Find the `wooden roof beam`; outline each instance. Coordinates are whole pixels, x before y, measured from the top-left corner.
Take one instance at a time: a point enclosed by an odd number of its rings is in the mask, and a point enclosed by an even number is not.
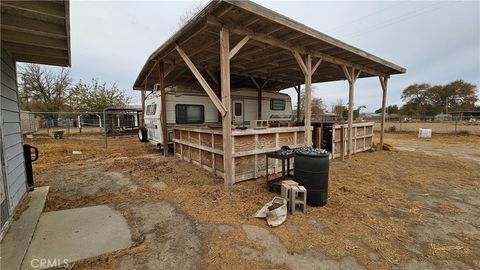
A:
[[[295,51],[299,53],[313,56],[318,58],[322,58],[324,61],[340,65],[343,65],[357,69],[361,69],[365,72],[374,75],[387,77],[389,75],[384,73],[373,69],[363,67],[350,62],[315,51],[307,50],[306,48],[290,44],[282,40],[266,35],[267,34],[256,33],[244,27],[239,26],[228,23],[222,22],[217,18],[212,16],[208,16],[207,23],[220,27],[225,26],[229,28],[232,33],[243,35],[249,35],[252,39],[260,41],[286,50]]]

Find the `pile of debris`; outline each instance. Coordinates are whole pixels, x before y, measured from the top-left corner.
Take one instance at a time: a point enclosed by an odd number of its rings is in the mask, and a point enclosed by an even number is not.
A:
[[[286,219],[288,211],[293,214],[305,214],[306,210],[306,206],[307,192],[305,187],[297,185],[299,184],[292,180],[282,181],[281,190],[281,197],[274,197],[272,201],[266,204],[256,213],[255,217],[260,218],[266,218],[268,226],[275,227],[281,225]]]

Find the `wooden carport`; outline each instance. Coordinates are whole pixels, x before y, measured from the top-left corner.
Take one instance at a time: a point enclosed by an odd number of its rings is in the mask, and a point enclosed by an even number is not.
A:
[[[166,86],[179,85],[204,89],[222,116],[224,163],[224,171],[230,173],[232,165],[232,139],[230,89],[245,87],[258,89],[258,95],[261,99],[263,89],[279,90],[305,84],[305,138],[307,146],[312,144],[311,119],[311,84],[315,83],[342,80],[347,80],[349,84],[348,156],[351,152],[354,93],[354,86],[357,78],[379,77],[383,91],[382,102],[382,121],[381,144],[383,144],[383,129],[387,89],[387,81],[390,75],[405,73],[405,69],[326,35],[252,2],[223,0],[211,2],[159,48],[151,54],[135,81],[134,89],[142,91],[142,105],[144,106],[145,91],[159,89],[163,97]],[[228,191],[232,190],[232,178],[229,173],[225,173],[225,184]],[[166,128],[166,111],[161,112],[162,123]]]

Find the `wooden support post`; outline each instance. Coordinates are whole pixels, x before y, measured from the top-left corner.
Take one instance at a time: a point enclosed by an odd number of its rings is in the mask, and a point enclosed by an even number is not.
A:
[[[161,103],[161,109],[160,118],[162,131],[163,151],[164,156],[166,156],[168,151],[168,141],[169,143],[168,137],[167,122],[166,103],[165,82],[165,74],[164,63],[162,62],[158,62],[159,68],[159,83],[160,87]]]
[[[300,112],[301,112],[300,108],[301,92],[301,86],[299,83],[299,85],[295,87],[295,88],[297,92],[297,122],[300,122],[300,115],[301,117]]]
[[[306,146],[308,147],[312,146],[312,138],[311,117],[311,101],[312,103],[311,96],[312,98],[311,92],[312,88],[311,84],[312,72],[311,57],[310,53],[307,57],[305,65],[307,69],[307,73],[305,76],[305,113],[304,111],[305,118],[305,122]]]
[[[223,150],[224,172],[224,182],[227,192],[232,192],[233,188],[233,161],[232,128],[231,124],[232,118],[230,84],[230,56],[229,33],[228,28],[222,27],[220,31],[220,65],[221,81],[222,103],[226,111],[226,112],[223,116],[222,128],[223,132]]]
[[[145,113],[145,94],[147,87],[146,81],[148,80],[145,80],[145,86],[144,90],[141,91],[141,101],[142,115],[143,113],[142,117],[141,126],[145,126],[145,121],[144,117]]]
[[[312,58],[310,54],[307,55],[306,62],[303,61],[300,55],[297,51],[292,51],[293,55],[301,69],[305,77],[305,110],[304,114],[305,136],[305,143],[307,147],[312,146],[312,138],[311,115],[311,107],[312,97],[311,92],[312,88],[311,83],[312,75],[318,67],[322,61],[321,57],[314,66],[312,69]],[[296,109],[298,110],[299,105]]]
[[[384,139],[384,132],[386,104],[387,91],[387,87],[388,77],[381,77],[380,75],[379,79],[381,84],[383,94],[382,95],[382,105],[381,124],[380,143],[380,151],[383,151]],[[400,122],[401,124],[401,120],[400,118]]]
[[[341,148],[340,146],[341,152],[341,160],[344,161],[345,157],[345,130],[344,125],[341,125],[340,133],[341,141]]]
[[[355,70],[355,68],[347,68],[346,66],[342,66],[342,68],[349,83],[349,104],[348,108],[349,112],[348,119],[348,130],[347,135],[348,133],[347,150],[348,156],[350,157],[352,153],[353,130],[353,117],[354,89],[354,85],[357,79],[361,72],[361,70]]]
[[[257,106],[258,116],[258,120],[262,120],[262,101],[263,97],[262,96],[262,89],[261,86],[258,90],[258,95],[257,99],[258,101]]]

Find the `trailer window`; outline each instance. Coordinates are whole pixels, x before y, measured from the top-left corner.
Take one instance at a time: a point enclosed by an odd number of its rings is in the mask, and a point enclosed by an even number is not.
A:
[[[237,101],[234,105],[234,115],[237,116],[241,116],[242,114],[242,104],[238,102]]]
[[[204,106],[202,105],[190,105],[178,104],[175,106],[176,118],[176,123],[179,124],[199,124],[204,123]]]
[[[285,100],[279,99],[271,99],[270,102],[270,109],[273,110],[285,110]]]
[[[156,112],[157,104],[153,103],[154,104],[147,105],[146,111],[146,115],[154,115]]]

